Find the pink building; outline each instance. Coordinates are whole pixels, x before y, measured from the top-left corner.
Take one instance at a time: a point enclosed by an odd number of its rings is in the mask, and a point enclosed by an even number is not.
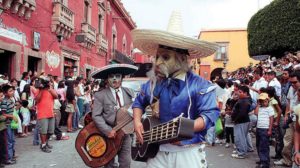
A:
[[[119,0],[84,0],[80,1],[62,0],[0,0],[0,10],[1,14],[0,27],[0,74],[6,73],[11,77],[20,78],[22,72],[32,70],[30,71],[44,72],[62,77],[71,76],[81,76],[86,77],[97,68],[113,62],[128,63],[133,64],[132,53],[133,48],[130,31],[137,27]]]

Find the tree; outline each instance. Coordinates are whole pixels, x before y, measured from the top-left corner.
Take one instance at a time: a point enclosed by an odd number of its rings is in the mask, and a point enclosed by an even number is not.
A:
[[[248,48],[250,56],[261,55],[270,55],[278,57],[282,56],[284,52],[288,51],[292,52],[300,50],[300,0],[275,0],[267,6],[256,13],[250,20],[248,24]]]

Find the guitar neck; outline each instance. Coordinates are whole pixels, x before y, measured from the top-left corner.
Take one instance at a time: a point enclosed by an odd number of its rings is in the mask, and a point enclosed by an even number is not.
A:
[[[168,122],[157,125],[153,127],[148,131],[143,134],[144,140],[145,141],[149,143],[158,143],[160,144],[169,143],[186,139],[189,139],[193,137],[193,133],[194,121],[192,120],[181,117],[172,120]]]

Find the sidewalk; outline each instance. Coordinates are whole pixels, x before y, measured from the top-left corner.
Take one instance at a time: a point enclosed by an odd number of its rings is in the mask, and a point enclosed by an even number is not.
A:
[[[83,162],[77,152],[75,148],[75,140],[78,132],[65,134],[70,136],[70,140],[63,140],[59,141],[53,140],[49,142],[54,147],[51,153],[45,153],[40,150],[39,146],[33,146],[32,144],[33,136],[31,135],[25,138],[16,138],[16,146],[17,164],[5,167],[10,168],[83,168],[87,167]],[[223,145],[217,144],[213,147],[206,147],[208,166],[210,168],[255,168],[256,164],[254,163],[259,160],[256,151],[249,153],[246,159],[235,159],[230,156],[234,148],[225,148],[224,143]],[[146,163],[133,161],[130,168],[146,168]],[[271,151],[270,155],[272,156],[275,154],[274,147],[270,146]],[[271,167],[274,167],[273,162],[274,160],[271,159]],[[63,127],[62,130],[66,130]],[[282,168],[277,166],[276,168]],[[252,141],[255,142],[255,139]]]

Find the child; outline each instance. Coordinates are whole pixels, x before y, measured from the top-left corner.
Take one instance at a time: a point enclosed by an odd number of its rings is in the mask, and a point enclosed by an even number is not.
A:
[[[2,113],[1,108],[0,110],[0,167],[4,167],[4,165],[7,153],[6,152],[6,145],[7,147],[6,140],[6,126],[5,122],[6,118]],[[3,97],[3,92],[1,88],[0,90],[0,104],[1,104]]]
[[[231,118],[232,110],[234,106],[238,100],[238,95],[234,93],[233,92],[232,98],[229,98],[226,103],[225,116],[225,131],[226,139],[226,143],[225,147],[228,148],[230,147],[230,140],[231,138],[231,142],[234,146],[234,131],[233,129],[234,125]]]
[[[15,142],[14,133],[13,129],[11,127],[11,121],[13,120],[17,122],[18,122],[18,119],[17,118],[13,116],[14,108],[15,105],[13,95],[14,97],[14,90],[13,86],[8,85],[4,85],[2,88],[5,96],[1,103],[1,111],[4,117],[6,117],[6,127],[7,147],[6,145],[7,157],[5,163],[6,164],[11,165],[9,164],[14,164],[16,163],[14,146]]]
[[[271,136],[272,132],[272,131],[274,112],[273,108],[269,106],[269,98],[267,93],[261,93],[259,96],[259,102],[255,110],[255,113],[258,117],[257,121],[256,138],[256,143],[257,151],[260,159],[259,163],[258,161],[259,167],[265,168],[269,168],[270,164],[270,159],[269,152],[270,154],[269,143],[269,137]]]
[[[28,107],[29,102],[26,100],[22,100],[22,106],[20,110],[23,118],[22,126],[23,128],[23,132],[22,136],[27,136],[28,132],[28,126],[30,122],[30,111]]]

